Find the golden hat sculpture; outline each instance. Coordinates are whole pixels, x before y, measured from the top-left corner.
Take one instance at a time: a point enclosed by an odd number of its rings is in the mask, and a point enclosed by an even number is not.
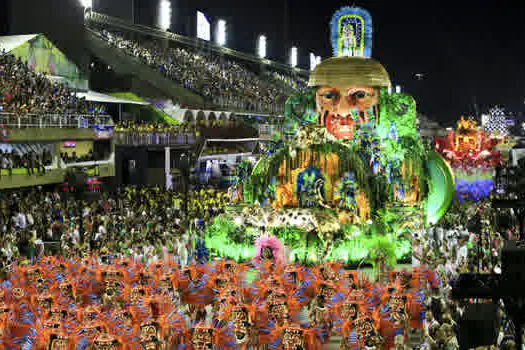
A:
[[[385,68],[377,61],[370,58],[342,56],[340,57],[334,57],[326,59],[316,66],[315,70],[311,73],[308,87],[334,86],[367,86],[379,88],[387,88],[391,86],[389,75]]]

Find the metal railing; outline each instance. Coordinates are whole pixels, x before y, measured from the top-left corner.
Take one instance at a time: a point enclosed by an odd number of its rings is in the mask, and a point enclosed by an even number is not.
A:
[[[144,133],[122,132],[117,132],[115,135],[115,141],[117,145],[140,146],[164,145],[168,146],[179,145],[194,145],[200,142],[201,138],[193,133]]]
[[[276,135],[280,135],[283,133],[284,129],[283,125],[263,124],[259,125],[258,126],[259,137],[262,139],[269,139],[275,136]]]
[[[214,97],[212,100],[213,104],[222,108],[228,109],[229,108],[234,108],[238,110],[251,112],[256,113],[280,114],[284,114],[284,104],[266,104],[258,103],[254,105],[249,105],[241,99],[232,98],[228,99],[223,98],[219,97]]]
[[[94,115],[79,115],[57,114],[28,114],[20,115],[8,113],[0,113],[0,125],[9,129],[38,128],[69,128],[74,129],[91,128],[96,125],[114,125],[111,116]]]

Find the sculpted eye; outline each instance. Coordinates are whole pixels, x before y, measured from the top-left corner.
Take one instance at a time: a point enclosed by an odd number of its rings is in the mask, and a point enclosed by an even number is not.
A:
[[[325,93],[324,92],[323,97],[326,99],[335,99],[336,97],[336,93],[333,91],[329,91]]]
[[[360,91],[355,92],[353,95],[354,98],[358,99],[362,99],[367,97],[371,95],[369,94],[365,91],[360,90]]]

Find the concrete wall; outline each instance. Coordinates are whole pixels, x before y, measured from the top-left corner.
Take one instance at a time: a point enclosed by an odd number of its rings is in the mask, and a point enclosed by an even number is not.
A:
[[[66,169],[56,169],[51,171],[47,171],[45,175],[42,176],[38,175],[29,176],[25,175],[2,176],[0,179],[0,189],[20,188],[41,185],[59,184],[63,182],[67,171]],[[100,171],[100,177],[111,177],[115,176],[115,165],[102,165],[99,167]]]
[[[10,129],[10,136],[9,141],[15,143],[39,142],[50,141],[58,141],[81,140],[92,140],[94,135],[92,129],[83,129],[49,128],[44,128],[40,129],[36,128],[29,128],[27,129]]]

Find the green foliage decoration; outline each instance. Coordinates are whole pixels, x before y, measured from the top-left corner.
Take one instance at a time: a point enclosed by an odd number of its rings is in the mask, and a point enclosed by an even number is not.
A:
[[[379,102],[380,110],[379,129],[380,135],[383,139],[387,138],[388,132],[392,123],[395,123],[399,137],[410,137],[417,138],[416,119],[416,103],[413,97],[404,94],[388,93],[388,89],[381,89]]]
[[[282,241],[285,245],[287,247],[291,249],[295,249],[300,248],[304,241],[307,236],[307,232],[303,229],[295,227],[279,227],[277,228],[273,228],[272,233],[274,235]]]

